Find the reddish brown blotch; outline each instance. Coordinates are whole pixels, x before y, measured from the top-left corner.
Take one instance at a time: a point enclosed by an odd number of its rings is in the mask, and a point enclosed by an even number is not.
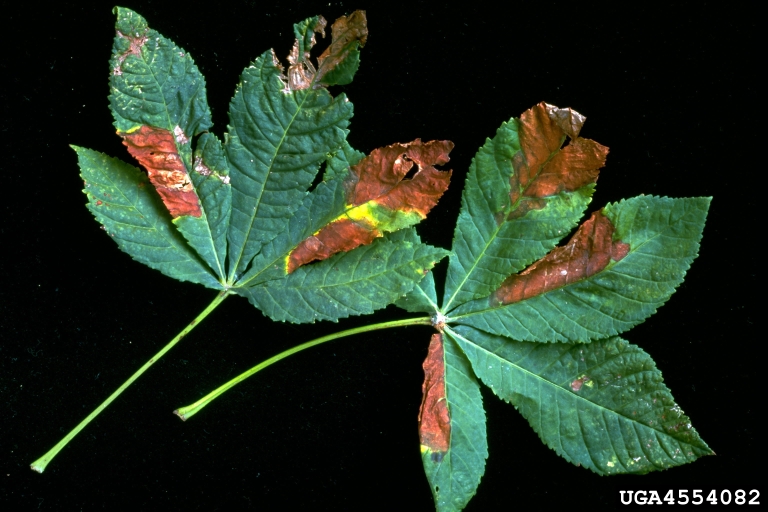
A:
[[[432,334],[427,357],[423,364],[425,378],[422,388],[423,397],[419,415],[419,428],[420,442],[423,451],[427,450],[431,455],[431,459],[436,462],[440,462],[450,446],[451,426],[445,388],[445,372],[443,339],[441,333]]]
[[[591,183],[596,182],[600,168],[604,166],[608,148],[592,140],[579,137],[579,132],[586,118],[570,108],[563,109],[544,103],[540,103],[522,114],[520,119],[519,136],[521,150],[513,158],[512,164],[514,171],[510,178],[510,200],[513,208],[507,218],[519,218],[531,210],[543,208],[546,204],[545,198],[552,196],[564,191],[571,192]],[[567,135],[572,139],[570,143],[561,149]]]
[[[347,206],[349,210],[369,202],[392,211],[407,213],[415,212],[422,220],[428,213],[447,189],[450,181],[451,171],[439,171],[433,166],[447,163],[453,143],[449,141],[431,141],[423,144],[419,138],[409,144],[395,144],[375,150],[357,164],[351,167],[344,183],[347,199]],[[368,244],[391,229],[381,225],[382,220],[371,216],[353,219],[342,215],[300,243],[289,256],[286,269],[289,274],[300,266],[315,260],[324,260],[334,254]],[[411,179],[404,179],[415,164],[419,167]]]
[[[186,169],[178,153],[176,141],[180,134],[175,135],[168,130],[146,126],[141,127],[129,133],[118,132],[129,151],[145,168],[148,172],[148,176],[173,218],[188,215],[199,218],[202,214],[199,200]]]
[[[611,260],[619,261],[625,257],[629,251],[629,244],[612,240],[615,229],[611,221],[599,210],[593,214],[591,218],[584,222],[566,245],[555,249],[523,271],[506,279],[499,288],[490,298],[492,305],[508,304],[524,300],[587,278],[605,269]]]

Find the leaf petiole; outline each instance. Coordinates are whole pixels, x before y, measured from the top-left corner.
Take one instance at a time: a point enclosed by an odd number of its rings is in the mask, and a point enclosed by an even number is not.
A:
[[[386,322],[350,329],[321,337],[288,349],[264,361],[226,383],[191,405],[185,406],[173,411],[178,416],[185,421],[198,412],[216,398],[242,381],[277,362],[296,353],[332,340],[371,331],[411,325],[433,325],[429,316],[395,321]]]
[[[100,405],[84,419],[71,431],[43,456],[30,465],[32,470],[42,473],[54,457],[86,426],[126,389],[148,369],[156,362],[205,318],[231,293],[227,290],[219,293],[216,297],[203,311],[166,345],[127,380]]]

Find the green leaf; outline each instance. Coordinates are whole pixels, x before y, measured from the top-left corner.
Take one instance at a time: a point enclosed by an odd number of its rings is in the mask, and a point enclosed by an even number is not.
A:
[[[590,201],[599,170],[604,165],[607,148],[578,135],[585,118],[576,112],[541,103],[523,114],[520,119],[512,119],[501,126],[493,139],[488,139],[472,161],[462,197],[462,206],[456,228],[446,282],[443,311],[448,312],[467,301],[487,296],[497,288],[505,278],[545,255],[575,226]],[[561,149],[567,134],[573,140]]]
[[[352,105],[343,94],[333,99],[325,89],[311,90],[285,91],[280,69],[274,65],[271,52],[266,52],[245,70],[230,107],[229,139],[226,147],[232,181],[232,211],[229,234],[229,248],[230,276],[242,274],[263,245],[283,230],[309,187],[322,162],[340,147],[346,137],[348,121],[352,114]]]
[[[211,272],[179,234],[173,224],[158,195],[150,185],[146,176],[138,169],[119,160],[85,148],[73,146],[78,156],[78,162],[85,185],[84,193],[88,196],[88,208],[121,249],[134,259],[175,279],[194,282],[215,289],[223,289]]]
[[[423,463],[438,510],[461,510],[476,492],[488,458],[484,413],[477,377],[520,410],[545,442],[566,459],[601,474],[642,473],[686,463],[711,452],[673,400],[651,358],[640,349],[615,336],[647,318],[672,295],[697,253],[710,198],[673,199],[643,196],[606,206],[583,223],[565,246],[554,247],[574,227],[588,205],[608,148],[578,135],[586,118],[574,111],[542,103],[506,123],[480,148],[470,167],[451,253],[422,243],[412,226],[424,218],[448,187],[451,172],[435,168],[448,162],[451,141],[412,142],[381,147],[365,157],[345,141],[353,107],[343,94],[334,98],[325,87],[351,82],[368,34],[364,11],[335,21],[330,44],[313,65],[310,57],[318,33],[325,35],[326,20],[317,15],[293,26],[296,37],[285,71],[273,51],[265,52],[244,71],[231,103],[229,131],[222,142],[212,133],[204,79],[189,55],[128,9],[116,8],[118,17],[111,65],[110,104],[119,136],[148,173],[94,151],[76,147],[89,208],[110,236],[133,258],[174,278],[221,290],[212,304],[55,448],[31,466],[38,471],[109,402],[233,292],[243,296],[273,320],[305,323],[371,313],[393,302],[408,311],[432,315],[352,329],[307,342],[275,356],[206,397],[207,402],[247,376],[294,353],[339,337],[381,328],[431,323],[436,329],[427,355],[419,427]],[[443,305],[439,308],[432,266],[450,253]],[[321,165],[326,164],[322,181],[309,191]],[[205,404],[200,400],[180,415],[193,414]]]
[[[110,104],[118,131],[132,155],[137,158],[148,171],[150,180],[158,191],[181,233],[220,279],[225,279],[226,229],[229,213],[228,205],[218,205],[208,197],[215,188],[230,188],[222,183],[217,187],[206,186],[203,192],[197,190],[200,181],[189,173],[193,166],[191,138],[212,127],[211,117],[205,94],[205,81],[189,54],[169,40],[148,27],[146,21],[133,11],[117,7],[116,35],[113,46]],[[205,141],[201,140],[199,146],[205,146]]]
[[[700,437],[671,395],[652,359],[638,347],[616,337],[593,341],[589,344],[547,344],[512,341],[506,338],[489,335],[468,327],[459,326],[455,330],[445,329],[461,347],[479,378],[500,397],[514,405],[529,422],[545,444],[571,463],[586,467],[599,474],[635,473],[640,474],[684,464],[713,453]]]
[[[231,189],[229,171],[229,164],[220,141],[213,134],[203,133],[198,140],[194,155],[193,171],[191,175],[192,182],[199,195],[202,207],[209,225],[200,235],[203,239],[196,243],[189,242],[202,254],[206,253],[204,257],[208,262],[215,262],[215,267],[219,276],[223,280],[226,274],[227,235],[231,210]],[[185,229],[181,224],[189,221],[191,217],[181,217],[174,221],[184,233]],[[188,226],[186,232],[191,233],[195,226]],[[207,249],[215,252],[213,254],[207,253]],[[214,242],[208,246],[208,240]]]
[[[420,243],[414,230],[404,230],[351,251],[339,254],[321,262],[301,267],[285,278],[246,288],[235,288],[235,292],[246,297],[258,308],[272,319],[297,323],[313,322],[317,320],[336,320],[353,315],[368,314],[393,302],[410,291],[439,260],[447,255],[447,251]]]
[[[567,245],[554,251],[522,273],[508,278],[489,298],[473,301],[457,309],[451,316],[451,320],[495,334],[522,341],[565,341],[584,342],[621,333],[643,321],[667,300],[682,281],[692,261],[697,255],[710,198],[690,198],[678,199],[642,196],[608,205],[582,225]]]
[[[205,81],[189,54],[169,40],[148,27],[146,20],[136,13],[128,9],[116,7],[117,21],[112,57],[110,61],[111,74],[110,81],[111,90],[110,105],[118,132],[128,133],[140,126],[149,126],[166,130],[188,139],[210,129],[212,122],[205,92]],[[180,153],[187,168],[191,167],[191,152],[186,144]]]
[[[485,469],[485,461],[488,456],[484,411],[479,386],[466,357],[452,339],[439,334],[433,334],[428,355],[424,363],[425,379],[423,386],[423,399],[419,417],[422,460],[438,512],[462,510],[475,493]]]

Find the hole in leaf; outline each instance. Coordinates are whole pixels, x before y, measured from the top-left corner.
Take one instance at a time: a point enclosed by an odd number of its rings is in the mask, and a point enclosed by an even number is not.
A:
[[[308,192],[312,192],[323,180],[323,177],[326,171],[327,164],[323,163],[316,174],[313,180],[308,189]]]
[[[403,178],[403,180],[410,180],[419,172],[419,168],[418,165],[414,165],[406,174]],[[405,159],[410,161],[410,159],[405,158]]]

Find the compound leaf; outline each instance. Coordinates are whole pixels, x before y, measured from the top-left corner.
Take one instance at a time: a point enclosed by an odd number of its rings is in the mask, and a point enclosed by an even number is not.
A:
[[[578,135],[586,118],[574,111],[542,103],[507,122],[480,148],[470,167],[451,253],[422,243],[412,227],[426,216],[448,187],[452,171],[440,171],[454,145],[449,141],[414,142],[378,148],[366,156],[345,141],[353,107],[343,94],[333,97],[325,87],[350,83],[359,65],[359,51],[368,36],[365,12],[357,11],[331,25],[331,43],[312,65],[311,52],[318,34],[325,35],[326,21],[319,15],[294,25],[295,41],[285,70],[273,51],[265,52],[244,71],[230,106],[230,123],[223,143],[212,133],[204,79],[188,53],[147,26],[145,19],[128,9],[118,8],[110,78],[110,104],[118,134],[146,172],[97,152],[75,146],[89,208],[111,237],[133,258],[171,277],[242,295],[273,320],[305,323],[371,313],[393,302],[410,312],[429,313],[438,332],[432,336],[426,361],[419,429],[423,463],[438,510],[461,510],[473,496],[484,472],[487,449],[484,413],[478,378],[521,411],[544,442],[566,459],[601,474],[646,472],[686,463],[711,452],[676,405],[649,355],[616,335],[643,321],[669,298],[696,257],[710,198],[675,199],[643,196],[611,204],[590,216],[563,247],[555,246],[575,226],[589,203],[608,148]],[[433,265],[450,254],[442,308],[438,306]],[[322,181],[308,191],[324,163]]]
[[[621,333],[649,317],[667,300],[682,281],[692,261],[697,255],[710,198],[684,198],[680,199],[640,196],[612,204],[597,212],[579,228],[567,245],[556,249],[521,273],[508,277],[490,297],[473,301],[457,309],[451,317],[455,321],[495,334],[522,341],[560,342],[584,342]]]
[[[640,474],[684,464],[713,453],[700,437],[671,395],[652,359],[638,347],[618,337],[596,340],[588,344],[548,344],[512,341],[506,338],[487,334],[469,327],[459,326],[455,330],[445,329],[454,338],[468,358],[476,375],[500,397],[514,405],[529,422],[545,444],[571,463],[586,467],[599,474],[635,473]]]

